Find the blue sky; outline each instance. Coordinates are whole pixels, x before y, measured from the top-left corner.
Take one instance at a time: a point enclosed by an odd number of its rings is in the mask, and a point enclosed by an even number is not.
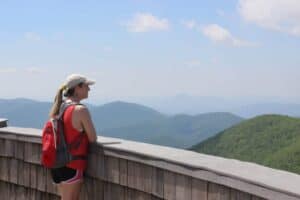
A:
[[[97,81],[91,92],[91,100],[95,102],[105,99],[125,99],[138,97],[169,96],[184,94],[195,96],[209,96],[232,97],[251,96],[282,97],[286,99],[294,99],[299,97],[300,85],[300,55],[300,0],[236,0],[186,1],[156,0],[88,1],[0,1],[0,81],[6,85],[1,88],[1,98],[23,97],[51,101],[57,89],[69,73],[79,73],[89,76]]]

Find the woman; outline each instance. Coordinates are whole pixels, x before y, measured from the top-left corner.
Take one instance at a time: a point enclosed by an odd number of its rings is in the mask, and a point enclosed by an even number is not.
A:
[[[79,140],[77,148],[71,149],[70,152],[73,155],[87,155],[89,142],[95,142],[97,138],[95,129],[88,110],[84,105],[80,104],[81,100],[88,98],[89,86],[94,84],[95,82],[79,74],[73,74],[68,76],[63,86],[59,90],[57,94],[52,108],[50,112],[50,117],[55,117],[59,112],[60,107],[64,103],[68,103],[72,104],[65,110],[63,117],[65,137],[67,144],[72,144],[75,140]],[[52,169],[51,173],[54,183],[58,184],[58,189],[63,200],[79,200],[80,191],[83,181],[83,173],[87,167],[87,159],[82,159],[80,160],[73,160],[64,167],[56,169]],[[63,94],[66,97],[63,101]]]

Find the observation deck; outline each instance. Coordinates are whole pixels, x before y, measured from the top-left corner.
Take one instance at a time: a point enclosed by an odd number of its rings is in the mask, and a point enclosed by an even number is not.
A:
[[[91,146],[85,179],[80,200],[159,200],[163,199],[174,200],[225,200],[229,199],[242,200],[260,200],[264,199],[277,200],[300,200],[300,175],[288,172],[265,167],[257,164],[207,155],[179,149],[119,139],[98,136],[97,142]],[[42,167],[40,163],[41,147],[41,130],[37,129],[14,127],[7,127],[6,119],[0,119],[0,191],[1,199],[36,200],[56,200],[60,199],[57,189],[51,182],[49,170]]]

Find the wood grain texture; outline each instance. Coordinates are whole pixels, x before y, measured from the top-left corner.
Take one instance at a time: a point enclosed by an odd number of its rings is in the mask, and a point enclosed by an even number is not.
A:
[[[152,172],[152,194],[156,196],[154,197],[158,197],[163,198],[164,196],[164,170],[162,169],[153,167]]]
[[[104,158],[105,172],[106,179],[109,182],[115,183],[119,184],[120,180],[120,172],[119,163],[119,159],[114,157],[105,156]]]
[[[9,181],[9,175],[10,163],[10,159],[6,157],[0,157],[0,180],[5,181]]]
[[[136,162],[128,161],[128,186],[132,188],[137,189],[141,191],[147,192],[147,193],[151,194],[152,188],[152,167],[142,164]]]
[[[208,183],[205,181],[193,178],[192,179],[192,200],[196,200],[200,199],[203,200],[207,200],[207,195]]]
[[[18,184],[18,160],[13,158],[10,158],[9,161],[10,165],[9,163],[9,182],[11,183]]]
[[[251,195],[247,193],[242,192],[237,190],[231,189],[230,192],[231,196],[231,200],[251,200]]]
[[[120,165],[120,185],[127,186],[128,178],[127,170],[128,170],[127,164],[127,160],[123,159],[119,159]]]
[[[164,198],[170,200],[175,200],[176,198],[176,174],[172,172],[165,170],[164,171]]]
[[[191,200],[192,198],[192,186],[191,177],[188,177],[184,175],[176,174],[176,189],[175,187],[176,193],[176,200]]]

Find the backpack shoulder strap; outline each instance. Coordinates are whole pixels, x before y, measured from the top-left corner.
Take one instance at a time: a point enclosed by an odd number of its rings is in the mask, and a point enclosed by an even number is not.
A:
[[[62,118],[63,115],[66,110],[69,106],[76,105],[84,105],[80,103],[70,102],[63,102],[61,105],[59,110],[58,119]]]

